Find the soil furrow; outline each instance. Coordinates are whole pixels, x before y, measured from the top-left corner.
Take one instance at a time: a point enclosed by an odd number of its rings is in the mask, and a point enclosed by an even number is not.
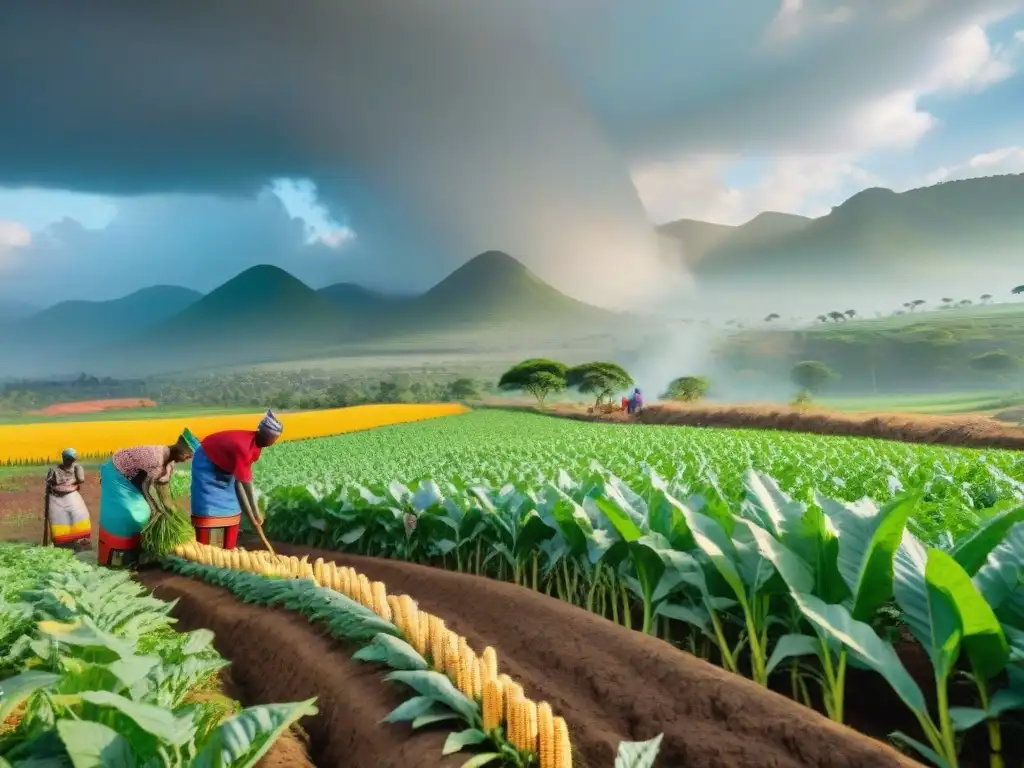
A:
[[[591,768],[611,767],[620,740],[643,740],[665,733],[659,766],[695,768],[872,768],[917,765],[887,746],[830,721],[815,712],[649,636],[631,631],[590,613],[541,594],[503,582],[396,561],[360,557],[275,543],[279,553],[319,557],[349,566],[386,585],[391,594],[410,594],[423,608],[443,618],[451,629],[464,636],[478,652],[488,645],[495,647],[504,671],[523,684],[530,698],[547,701],[568,721],[582,764]]]
[[[451,726],[413,732],[408,724],[384,724],[379,721],[413,694],[403,687],[383,682],[383,668],[351,660],[355,648],[346,647],[323,633],[297,613],[243,603],[226,590],[171,573],[149,570],[140,573],[138,579],[160,599],[179,601],[172,611],[182,631],[204,627],[214,632],[216,650],[231,662],[230,676],[246,704],[294,701],[316,696],[319,714],[300,723],[309,735],[311,757],[319,768],[408,768],[424,766],[461,766],[467,756],[442,757],[443,744]]]

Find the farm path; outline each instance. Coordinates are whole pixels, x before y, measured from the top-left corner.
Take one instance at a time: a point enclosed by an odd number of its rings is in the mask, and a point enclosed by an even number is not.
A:
[[[274,543],[279,553],[335,561],[385,583],[390,594],[408,593],[425,609],[441,617],[479,652],[489,645],[496,649],[502,669],[523,685],[531,699],[547,701],[567,719],[583,765],[595,768],[611,766],[620,740],[645,740],[664,732],[659,765],[693,768],[887,768],[918,765],[887,746],[830,721],[815,712],[664,643],[547,596],[503,582],[396,561],[361,557]]]
[[[242,603],[227,590],[163,571],[143,570],[137,579],[162,600],[179,600],[172,613],[178,620],[177,629],[187,631],[204,627],[214,632],[216,650],[231,662],[230,674],[242,700],[249,704],[303,700],[315,696],[320,713],[299,723],[309,736],[312,760],[321,768],[409,768],[413,766],[460,767],[466,756],[441,757],[447,731],[439,730],[412,732],[407,724],[390,725],[379,722],[407,698],[400,686],[385,683],[380,668],[350,659],[355,649],[343,647],[294,612]]]

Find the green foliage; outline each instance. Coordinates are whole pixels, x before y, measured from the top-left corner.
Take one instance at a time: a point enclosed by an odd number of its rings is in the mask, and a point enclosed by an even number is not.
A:
[[[509,369],[499,378],[498,387],[504,391],[524,391],[533,395],[541,405],[550,393],[562,391],[568,386],[567,377],[568,368],[565,364],[551,360],[536,358],[523,361]]]
[[[0,722],[19,708],[23,710],[14,728],[0,736],[0,763],[90,766],[194,766],[250,768],[268,751],[274,740],[301,717],[315,712],[312,702],[254,707],[240,712],[225,698],[192,699],[226,663],[212,648],[213,634],[206,630],[179,634],[171,630],[170,604],[153,598],[126,573],[77,565],[52,571],[34,570],[43,558],[36,551],[0,545],[0,583],[8,584],[11,576],[31,568],[34,584],[21,592],[19,603],[3,605],[19,622],[0,624],[0,690]]]
[[[596,403],[600,404],[605,398],[610,398],[615,394],[633,386],[634,382],[629,373],[616,363],[599,361],[586,363],[569,368],[566,374],[566,380],[568,387],[577,389],[581,394],[590,394],[596,396]]]
[[[699,376],[685,376],[674,379],[670,382],[665,392],[661,395],[661,399],[685,402],[695,402],[705,397],[710,389],[711,383],[707,377]]]
[[[1015,372],[1021,367],[1021,359],[1009,354],[1003,350],[993,350],[977,356],[970,360],[971,367],[979,371],[1002,376]]]
[[[799,362],[793,366],[790,375],[793,382],[802,389],[812,394],[819,394],[829,382],[837,377],[830,367],[821,361],[808,360]]]

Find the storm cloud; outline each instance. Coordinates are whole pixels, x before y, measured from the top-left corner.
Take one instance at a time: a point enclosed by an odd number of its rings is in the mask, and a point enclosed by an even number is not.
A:
[[[687,280],[664,266],[664,254],[632,181],[643,164],[718,153],[834,152],[880,142],[920,123],[913,95],[891,115],[886,97],[924,90],[946,35],[1022,5],[1018,0],[717,0],[559,0],[148,0],[32,0],[0,0],[0,185],[82,190],[120,196],[119,219],[100,236],[62,224],[0,263],[32,266],[60,256],[81,271],[117,264],[102,283],[112,291],[134,263],[141,280],[175,263],[183,272],[178,282],[205,288],[238,266],[262,260],[287,265],[309,281],[348,279],[400,291],[423,289],[479,251],[495,248],[509,252],[570,294],[612,306],[679,294]],[[304,243],[296,223],[265,197],[267,186],[277,178],[311,179],[327,207],[358,234],[353,242],[334,250]]]

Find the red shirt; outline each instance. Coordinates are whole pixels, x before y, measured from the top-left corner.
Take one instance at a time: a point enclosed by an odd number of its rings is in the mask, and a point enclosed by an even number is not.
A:
[[[211,462],[218,468],[230,474],[240,482],[253,482],[252,466],[260,457],[262,449],[255,444],[256,432],[248,430],[230,430],[211,434],[201,441],[201,447]]]

